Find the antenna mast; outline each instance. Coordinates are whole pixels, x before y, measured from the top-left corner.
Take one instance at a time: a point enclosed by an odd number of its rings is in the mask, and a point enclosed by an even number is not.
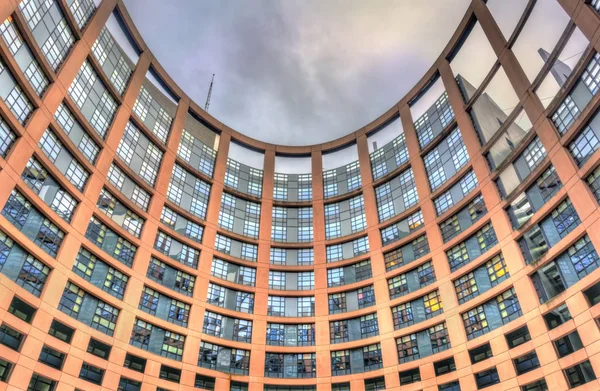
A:
[[[211,96],[214,80],[214,78],[215,74],[213,74],[212,78],[208,92],[206,101],[205,106],[205,111],[209,112],[208,111],[210,103]]]

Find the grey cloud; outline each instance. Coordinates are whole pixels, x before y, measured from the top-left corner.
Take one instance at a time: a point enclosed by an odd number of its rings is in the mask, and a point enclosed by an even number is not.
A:
[[[430,66],[453,32],[465,11],[468,0],[422,2],[385,0],[365,2],[356,0],[251,1],[225,0],[216,2],[191,0],[166,1],[152,0],[125,0],[126,6],[154,54],[179,85],[202,106],[204,102],[212,73],[217,74],[210,107],[211,114],[228,125],[250,136],[269,142],[299,145],[327,141],[344,135],[365,125],[388,109],[403,96]]]

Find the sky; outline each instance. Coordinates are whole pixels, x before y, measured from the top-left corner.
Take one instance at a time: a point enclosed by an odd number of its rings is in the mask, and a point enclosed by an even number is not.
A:
[[[215,118],[242,133],[265,142],[292,145],[307,145],[336,139],[360,128],[378,117],[399,101],[431,66],[455,30],[471,0],[439,0],[435,1],[389,0],[368,1],[360,0],[257,0],[250,2],[239,0],[206,1],[190,0],[125,0],[125,4],[142,35],[157,59],[171,76],[193,100],[203,108],[212,74],[216,73],[209,111]]]

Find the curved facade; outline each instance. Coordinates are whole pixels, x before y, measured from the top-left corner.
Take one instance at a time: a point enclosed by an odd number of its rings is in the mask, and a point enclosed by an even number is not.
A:
[[[170,79],[142,40],[121,0],[6,0],[0,5],[0,183],[0,390],[321,390],[538,390],[599,390],[600,258],[600,151],[600,54],[600,4],[581,0],[473,1],[443,53],[415,88],[380,118],[345,137],[320,145],[299,147],[268,145],[232,130],[207,114]]]

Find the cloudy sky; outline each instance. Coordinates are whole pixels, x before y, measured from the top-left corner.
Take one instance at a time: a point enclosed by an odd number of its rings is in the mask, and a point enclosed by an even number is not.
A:
[[[203,107],[212,74],[217,73],[209,112],[226,124],[243,133],[264,141],[292,145],[311,144],[335,139],[363,126],[387,110],[406,93],[431,65],[446,44],[468,6],[469,0],[441,0],[435,1],[389,0],[368,1],[360,0],[259,0],[248,2],[240,0],[201,1],[195,0],[124,0],[129,12],[154,54],[177,83],[198,103]]]

